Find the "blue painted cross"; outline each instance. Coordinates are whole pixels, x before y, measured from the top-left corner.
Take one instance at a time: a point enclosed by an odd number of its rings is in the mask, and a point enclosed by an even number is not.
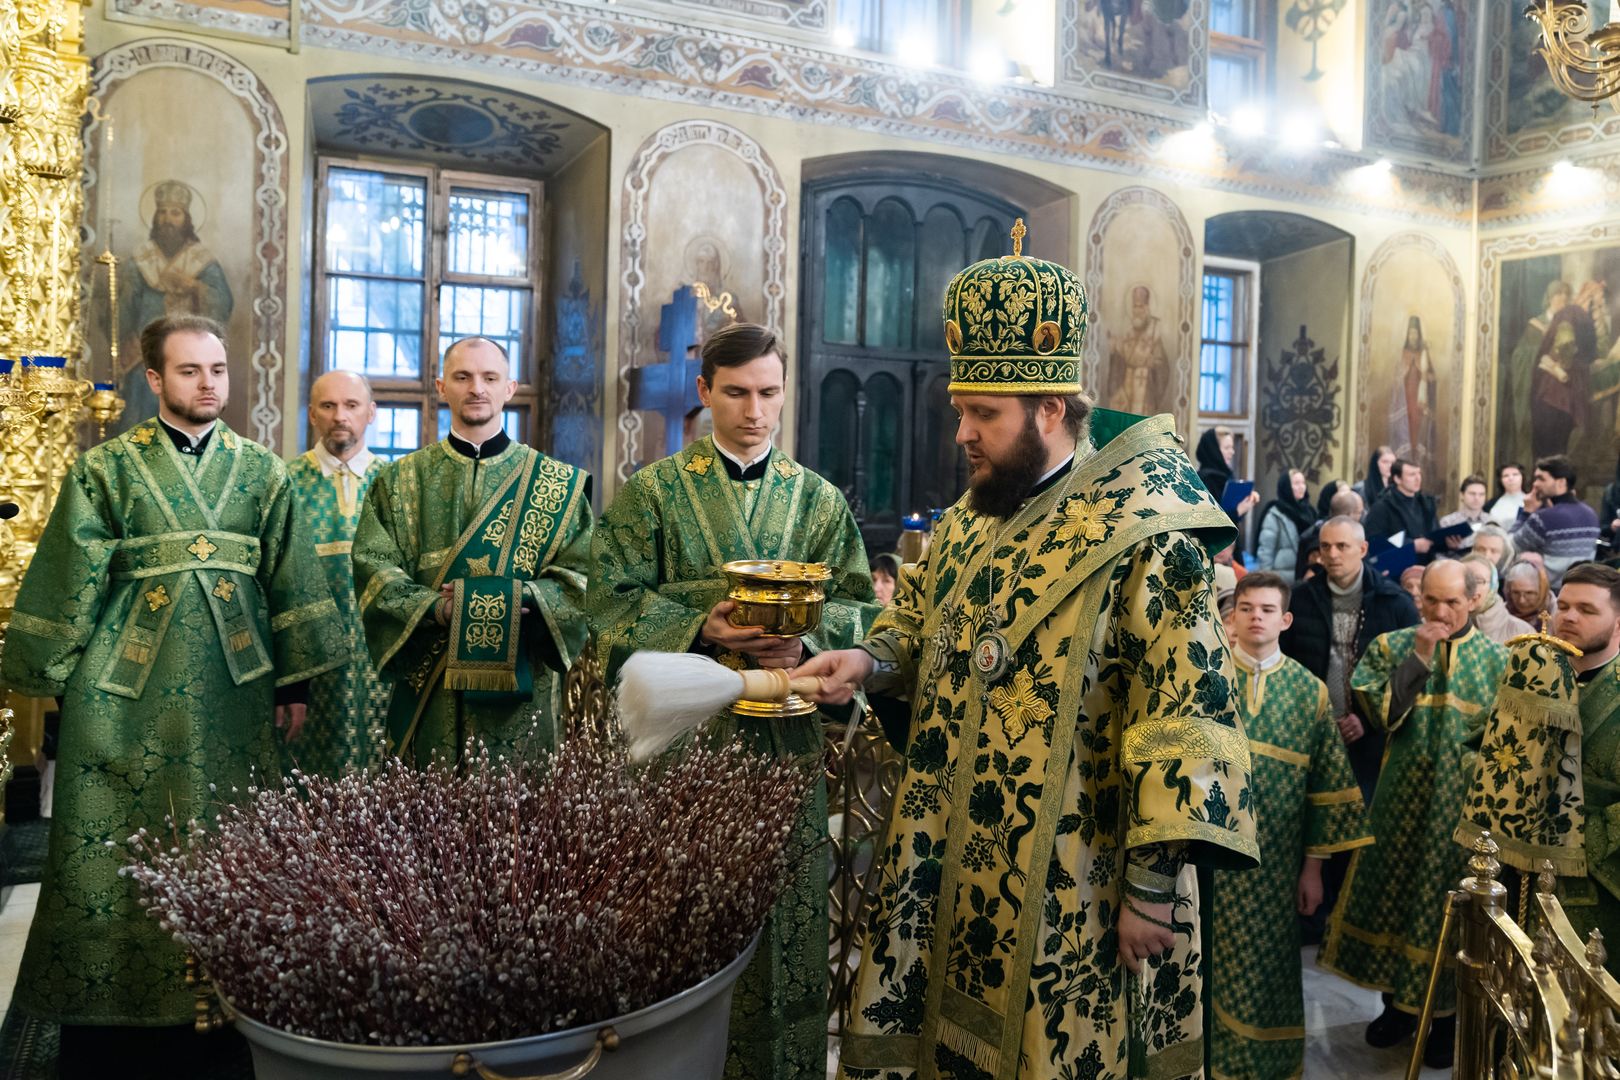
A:
[[[673,455],[682,448],[685,416],[701,406],[696,383],[702,364],[696,357],[695,348],[700,342],[700,301],[691,285],[683,285],[675,291],[670,303],[662,305],[657,341],[658,351],[668,360],[632,368],[629,373],[627,407],[660,413],[664,418],[665,442],[663,456]]]

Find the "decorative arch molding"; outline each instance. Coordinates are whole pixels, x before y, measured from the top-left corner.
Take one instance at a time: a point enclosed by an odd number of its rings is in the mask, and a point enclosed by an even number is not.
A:
[[[250,437],[279,453],[282,422],[281,398],[285,374],[288,139],[282,113],[269,90],[248,66],[225,52],[192,41],[163,38],[145,38],[110,49],[94,59],[91,95],[104,104],[118,87],[143,74],[160,69],[183,69],[213,80],[239,101],[254,131],[251,325],[254,345],[250,360],[251,381],[249,411]],[[94,222],[98,221],[97,195],[104,116],[92,111],[84,132],[87,249],[93,250],[102,241],[95,235]],[[87,273],[98,272],[94,262],[86,259]]]
[[[1435,261],[1451,291],[1450,341],[1444,355],[1451,373],[1443,388],[1437,387],[1436,413],[1452,416],[1456,428],[1449,432],[1449,458],[1445,464],[1445,492],[1455,491],[1462,475],[1460,422],[1467,405],[1463,374],[1466,327],[1465,290],[1461,273],[1452,255],[1440,242],[1425,233],[1410,231],[1390,236],[1374,251],[1363,274],[1359,298],[1360,316],[1359,320],[1355,401],[1357,414],[1355,448],[1351,461],[1352,467],[1369,460],[1374,443],[1370,429],[1374,397],[1373,368],[1375,301],[1379,278],[1402,256],[1416,252]],[[1482,429],[1475,423],[1476,447]]]
[[[1097,209],[1087,235],[1085,280],[1092,316],[1083,361],[1083,383],[1101,405],[1110,406],[1106,394],[1113,373],[1107,370],[1104,342],[1110,325],[1129,326],[1115,295],[1104,295],[1105,281],[1124,288],[1108,270],[1109,233],[1121,218],[1146,211],[1161,218],[1174,237],[1174,250],[1158,253],[1175,262],[1165,281],[1174,280],[1174,290],[1158,288],[1153,311],[1167,326],[1162,332],[1170,369],[1170,385],[1158,405],[1158,411],[1172,413],[1189,446],[1195,441],[1191,392],[1196,372],[1191,358],[1196,355],[1196,309],[1200,291],[1197,278],[1197,249],[1187,220],[1173,200],[1153,188],[1134,186],[1114,191]]]
[[[728,125],[705,119],[676,122],[656,131],[641,144],[628,167],[623,186],[620,327],[619,340],[616,481],[627,480],[642,451],[643,418],[624,406],[628,392],[629,371],[637,365],[638,344],[649,327],[655,330],[660,308],[667,298],[645,295],[649,250],[649,200],[658,173],[671,157],[693,146],[714,146],[737,157],[751,172],[759,186],[763,208],[761,227],[764,254],[763,313],[744,313],[780,330],[785,320],[788,259],[786,233],[788,194],[778,171],[762,147],[748,135]]]

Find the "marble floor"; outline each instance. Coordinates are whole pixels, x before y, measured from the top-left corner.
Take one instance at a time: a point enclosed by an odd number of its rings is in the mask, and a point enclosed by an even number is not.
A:
[[[1390,1050],[1374,1050],[1363,1039],[1364,1025],[1379,1012],[1379,995],[1354,986],[1314,967],[1314,946],[1304,950],[1304,988],[1306,1008],[1307,1050],[1305,1077],[1309,1080],[1337,1080],[1344,1077],[1359,1080],[1400,1080],[1404,1075],[1410,1044]],[[9,1006],[28,927],[38,896],[38,884],[7,887],[0,896],[0,1016]],[[1441,1071],[1424,1069],[1422,1076],[1427,1080],[1450,1075]],[[836,1066],[836,1044],[829,1048],[829,1075]]]

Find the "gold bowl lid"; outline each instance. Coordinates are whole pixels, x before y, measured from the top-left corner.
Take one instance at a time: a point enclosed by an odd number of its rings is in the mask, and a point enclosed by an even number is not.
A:
[[[728,576],[769,581],[775,583],[821,583],[830,580],[832,573],[827,565],[819,563],[807,563],[788,560],[740,560],[725,563],[721,569]]]

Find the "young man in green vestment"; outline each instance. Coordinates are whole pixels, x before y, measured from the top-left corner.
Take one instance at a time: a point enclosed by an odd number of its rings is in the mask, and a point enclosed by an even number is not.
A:
[[[1594,562],[1571,567],[1565,574],[1552,627],[1555,635],[1582,650],[1582,655],[1571,659],[1577,678],[1580,722],[1582,795],[1584,800],[1584,844],[1586,879],[1565,879],[1564,909],[1584,941],[1594,928],[1603,932],[1611,975],[1620,970],[1620,660],[1620,571]]]
[[[47,863],[15,994],[19,1008],[62,1023],[62,1076],[103,1075],[107,1060],[120,1060],[120,1076],[185,1075],[198,1040],[189,1034],[196,994],[186,986],[183,951],[138,904],[133,885],[119,873],[130,831],[209,817],[232,792],[279,771],[277,726],[294,737],[302,725],[308,680],[347,660],[344,630],[281,460],[218,420],[230,390],[222,329],[199,316],[160,319],[142,331],[142,354],[160,415],[81,455],[66,478],[21,589],[7,635],[1,672],[7,687],[25,695],[61,698],[62,724]]]
[[[1425,568],[1420,591],[1420,625],[1380,636],[1369,645],[1351,680],[1364,720],[1391,735],[1370,813],[1375,845],[1355,854],[1319,960],[1320,966],[1384,994],[1384,1012],[1367,1027],[1366,1040],[1377,1048],[1397,1045],[1415,1032],[1437,947],[1446,895],[1465,875],[1467,852],[1452,840],[1473,775],[1463,766],[1464,741],[1482,729],[1507,662],[1507,651],[1472,626],[1465,571],[1455,560],[1440,560]],[[1450,1067],[1454,1050],[1456,979],[1450,969],[1443,971],[1435,999],[1435,1019],[1427,1036],[1424,1060],[1433,1067]]]
[[[1304,1013],[1300,958],[1301,930],[1296,914],[1310,916],[1323,900],[1323,864],[1330,854],[1370,845],[1361,794],[1334,717],[1326,685],[1279,649],[1278,636],[1289,626],[1291,585],[1277,574],[1254,571],[1237,583],[1232,624],[1237,696],[1252,755],[1261,865],[1256,870],[1214,873],[1211,994],[1213,1000],[1212,1073],[1215,1080],[1281,1080],[1302,1075],[1304,1056]]]
[[[512,441],[503,430],[503,407],[517,389],[505,350],[487,338],[471,337],[454,342],[445,352],[438,388],[453,418],[448,437],[382,467],[367,494],[351,551],[358,605],[373,662],[395,687],[388,718],[388,750],[424,765],[436,754],[458,758],[468,738],[478,738],[496,754],[554,747],[560,735],[563,678],[588,636],[582,607],[592,531],[588,473]]]
[[[735,323],[712,334],[702,345],[698,393],[713,416],[713,432],[675,455],[637,471],[607,509],[596,532],[587,608],[609,680],[633,651],[705,652],[732,666],[793,667],[805,651],[849,647],[866,629],[877,611],[862,540],[844,496],[833,485],[774,448],[771,441],[785,398],[785,358],[775,333],[762,326]],[[734,993],[726,1075],[737,1080],[785,1080],[826,1076],[829,923],[826,871],[820,843],[827,837],[827,799],[822,773],[822,734],[819,716],[764,720],[723,715],[710,728],[724,738],[734,732],[761,749],[802,760],[819,778],[801,813],[795,842],[804,855],[795,877],[767,921],[764,940]],[[732,627],[723,563],[745,559],[783,559],[826,564],[832,571],[819,630],[804,640],[765,637],[758,627]]]
[[[1020,221],[1011,256],[977,262],[952,279],[945,296],[944,335],[951,354],[951,398],[971,472],[969,493],[942,517],[924,560],[903,570],[894,601],[858,648],[815,656],[798,673],[823,677],[821,701],[841,704],[857,685],[882,696],[910,695],[909,730],[900,731],[906,760],[870,912],[851,1018],[841,1042],[841,1076],[854,1080],[1050,1080],[1055,1077],[1197,1076],[1205,1067],[1197,866],[1240,869],[1257,861],[1248,741],[1242,729],[1226,637],[1218,621],[1210,547],[1231,543],[1233,524],[1200,482],[1168,415],[1119,428],[1120,414],[1091,414],[1078,381],[1087,316],[1083,286],[1071,270],[1019,255]]]
[[[288,472],[347,631],[350,650],[349,662],[313,680],[305,729],[295,746],[289,747],[288,760],[307,773],[334,776],[352,770],[364,770],[382,758],[386,743],[386,722],[392,685],[379,677],[368,654],[356,605],[351,550],[364,496],[384,463],[367,450],[363,437],[377,410],[366,378],[347,371],[330,371],[319,376],[311,386],[308,414],[313,444],[310,450],[288,462]]]

